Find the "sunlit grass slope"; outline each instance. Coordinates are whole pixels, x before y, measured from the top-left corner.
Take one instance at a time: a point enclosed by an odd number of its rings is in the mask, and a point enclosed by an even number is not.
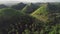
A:
[[[39,8],[30,15],[44,22],[47,22],[48,21],[48,17],[47,14],[49,13],[47,9],[47,4],[43,4],[45,5],[41,5],[41,7]]]
[[[26,14],[28,14],[33,10],[31,4],[32,6],[31,2],[30,4],[28,4],[20,11]],[[32,10],[31,11],[31,9],[32,9]]]
[[[21,12],[26,13],[28,6],[27,4],[21,11]]]
[[[40,5],[36,5],[32,3],[30,3],[28,4],[20,11],[26,14],[30,14],[36,10]]]

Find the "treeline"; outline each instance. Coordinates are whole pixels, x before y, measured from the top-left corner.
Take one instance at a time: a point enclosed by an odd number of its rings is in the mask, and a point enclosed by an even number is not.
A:
[[[60,3],[32,3],[28,4],[20,3],[16,5],[14,5],[10,7],[4,5],[0,5],[0,34],[60,34],[60,4],[59,6]]]

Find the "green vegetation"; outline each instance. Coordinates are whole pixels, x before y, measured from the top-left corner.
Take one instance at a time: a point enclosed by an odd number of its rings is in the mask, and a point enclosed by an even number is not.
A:
[[[43,4],[45,5],[43,5],[31,14],[34,18],[35,17],[40,20],[44,22],[45,22],[49,19],[48,18],[47,14],[48,15],[47,5]]]
[[[53,3],[43,3],[39,5],[39,4],[34,5],[36,4],[25,4],[21,3],[19,4],[11,7],[5,8],[1,8],[0,11],[0,34],[60,34],[60,8],[59,10],[60,6],[60,5]],[[18,7],[21,6],[21,8]],[[23,5],[24,6],[22,6],[22,5]],[[22,8],[23,7],[23,10]]]

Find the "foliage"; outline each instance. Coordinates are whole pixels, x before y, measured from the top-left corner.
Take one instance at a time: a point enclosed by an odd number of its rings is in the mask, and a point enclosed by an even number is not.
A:
[[[22,4],[20,5],[18,4],[18,5],[14,10],[14,7],[4,8],[3,9],[0,9],[0,34],[60,34],[60,12],[59,12],[60,11],[59,7],[60,8],[60,5],[56,4],[53,3],[53,5],[52,4],[46,3],[44,4],[43,2],[40,6],[40,7],[38,8],[38,5],[35,4],[35,6],[33,4],[29,5],[29,7],[27,5],[26,6],[23,4],[24,6],[23,6],[24,8],[23,9],[22,8],[17,8],[22,5]],[[28,11],[30,11],[31,9],[34,9],[31,11],[31,13],[29,13]],[[26,13],[27,10],[28,14]],[[32,7],[31,5],[33,5]],[[56,10],[55,8],[57,8]],[[25,6],[25,7],[24,6]],[[38,9],[37,8],[38,8]],[[17,10],[16,10],[17,9]],[[22,9],[22,10],[21,9]],[[37,10],[36,10],[37,9]],[[20,10],[21,10],[21,11]]]

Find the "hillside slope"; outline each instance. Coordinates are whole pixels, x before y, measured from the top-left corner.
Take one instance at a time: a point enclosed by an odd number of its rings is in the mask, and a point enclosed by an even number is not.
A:
[[[29,14],[35,11],[35,10],[40,6],[32,3],[29,4],[27,4],[21,11],[25,13],[25,14]]]
[[[47,8],[47,4],[43,4],[43,6],[42,4],[40,8],[39,8],[30,15],[44,22],[47,22],[48,20],[48,14],[49,12]]]
[[[48,19],[48,15],[47,17],[48,11],[46,8],[47,8],[47,4],[46,4],[44,5],[43,5],[31,14],[31,16],[35,17],[40,20],[44,22],[46,22]]]
[[[53,22],[58,21],[60,20],[58,20],[60,17],[60,13],[59,6],[60,5],[56,4],[53,5],[48,3],[46,4],[42,4],[40,8],[39,8],[31,14],[30,15],[34,17],[43,22],[48,22],[55,21]]]
[[[19,4],[11,6],[11,8],[18,10],[20,10],[26,6],[27,5],[23,3],[19,3]]]

